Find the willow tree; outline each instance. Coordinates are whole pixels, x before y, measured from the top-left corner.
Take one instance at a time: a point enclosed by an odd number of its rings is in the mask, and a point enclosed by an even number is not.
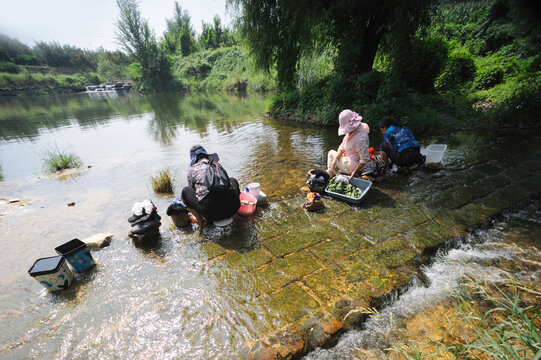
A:
[[[291,88],[295,82],[296,67],[301,55],[311,53],[317,48],[317,44],[332,44],[338,50],[334,66],[338,74],[353,75],[371,70],[380,44],[386,36],[390,49],[406,51],[409,37],[414,33],[428,6],[430,0],[415,0],[407,1],[385,0],[380,1],[368,0],[299,0],[295,1],[279,0],[227,0],[231,4],[237,7],[239,25],[260,67],[268,69],[276,65],[279,85],[283,88]]]

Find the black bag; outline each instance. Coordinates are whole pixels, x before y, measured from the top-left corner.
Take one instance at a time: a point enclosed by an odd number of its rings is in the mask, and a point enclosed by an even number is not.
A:
[[[231,183],[228,175],[224,168],[218,163],[213,161],[215,160],[209,159],[208,167],[205,175],[205,179],[206,185],[210,193],[219,192],[223,192],[229,190],[231,186]]]

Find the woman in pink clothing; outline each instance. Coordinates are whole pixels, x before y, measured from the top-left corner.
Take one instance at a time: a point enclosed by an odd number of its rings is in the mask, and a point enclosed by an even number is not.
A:
[[[335,171],[338,166],[338,172],[349,174],[352,179],[356,173],[362,170],[369,160],[369,136],[369,125],[361,122],[362,117],[355,112],[350,110],[343,110],[339,116],[339,123],[338,136],[345,135],[343,140],[337,151],[333,150],[329,150],[327,162],[328,170],[331,177],[335,175]]]

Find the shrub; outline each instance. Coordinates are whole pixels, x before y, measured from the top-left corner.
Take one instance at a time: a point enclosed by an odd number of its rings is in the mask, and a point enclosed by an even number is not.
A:
[[[0,62],[0,72],[2,72],[14,74],[18,74],[20,71],[19,67],[15,64],[11,62]]]
[[[448,45],[446,41],[439,37],[434,36],[422,39],[418,38],[413,38],[411,51],[407,56],[403,56],[396,60],[395,65],[395,69],[408,86],[420,92],[426,93],[434,91],[434,79],[439,75],[447,60],[448,52]]]
[[[32,55],[24,54],[18,54],[15,59],[15,63],[21,65],[31,65],[36,66],[40,65],[40,61],[39,60],[36,56]]]
[[[502,83],[504,76],[504,70],[501,66],[497,65],[488,65],[479,68],[476,74],[473,84],[473,90],[485,90],[493,87],[498,84]]]
[[[476,70],[473,56],[469,51],[461,47],[456,47],[450,54],[447,60],[447,64],[442,72],[436,80],[435,85],[436,89],[443,92],[459,90],[466,82],[472,80],[475,74]]]
[[[45,170],[52,173],[66,169],[73,168],[80,166],[82,163],[81,159],[76,155],[67,151],[66,149],[59,149],[56,145],[52,148],[45,150],[44,166]]]
[[[169,169],[164,169],[159,171],[157,175],[151,177],[151,183],[153,190],[157,193],[173,193],[173,189],[174,175],[172,175]]]

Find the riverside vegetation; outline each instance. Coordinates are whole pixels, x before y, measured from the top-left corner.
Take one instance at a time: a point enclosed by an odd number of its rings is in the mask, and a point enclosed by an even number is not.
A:
[[[405,125],[418,131],[433,131],[481,126],[489,127],[502,122],[535,124],[541,105],[541,68],[539,11],[532,1],[507,0],[485,1],[442,1],[434,8],[422,1],[372,6],[370,1],[357,1],[354,9],[344,0],[331,7],[323,0],[306,7],[301,1],[282,5],[272,1],[271,10],[285,14],[279,19],[267,19],[257,0],[237,0],[246,9],[241,18],[251,48],[264,68],[273,68],[276,64],[279,89],[270,106],[270,113],[276,117],[311,120],[321,124],[336,124],[336,115],[344,108],[356,109],[373,127],[385,114],[401,119]]]
[[[39,89],[55,88],[82,89],[84,84],[123,81],[134,81],[137,89],[152,91],[171,89],[183,90],[276,91],[269,108],[272,116],[309,120],[319,124],[334,123],[335,115],[343,108],[355,108],[373,126],[384,114],[398,117],[408,126],[419,131],[430,131],[492,125],[513,117],[515,122],[535,123],[531,116],[541,109],[540,90],[541,86],[540,25],[536,22],[537,10],[528,1],[504,0],[471,2],[443,1],[430,8],[425,0],[394,9],[405,21],[382,17],[381,10],[367,8],[365,1],[358,4],[375,25],[378,21],[386,30],[377,34],[369,27],[357,34],[332,24],[333,11],[318,3],[307,13],[303,4],[286,5],[272,4],[273,9],[298,20],[299,28],[276,21],[270,21],[259,11],[259,1],[229,1],[238,7],[239,21],[233,29],[223,26],[219,17],[215,17],[213,23],[204,23],[202,33],[195,34],[189,14],[176,3],[173,16],[160,40],[156,40],[133,0],[118,0],[121,15],[117,21],[118,37],[125,51],[84,50],[71,46],[40,42],[31,48],[5,36],[0,37],[0,88],[8,89],[29,87]],[[140,26],[131,34],[129,20],[138,19]],[[370,58],[360,58],[359,51],[371,54]],[[129,42],[135,38],[142,39],[139,43]],[[359,38],[363,38],[359,45],[352,46]],[[338,2],[335,10],[346,5]]]
[[[407,127],[426,132],[500,124],[512,118],[513,125],[519,122],[531,125],[536,123],[534,115],[541,109],[541,70],[539,10],[527,0],[441,1],[436,6],[422,0],[413,3],[371,7],[369,1],[358,2],[356,10],[347,13],[366,13],[346,26],[338,17],[348,2],[340,1],[332,8],[322,1],[308,6],[301,1],[286,5],[271,1],[269,6],[283,17],[270,18],[264,13],[259,0],[229,0],[230,5],[237,6],[238,21],[232,29],[223,26],[219,17],[215,17],[213,23],[204,23],[202,33],[195,34],[189,14],[176,1],[173,17],[167,20],[167,28],[160,40],[156,39],[134,0],[117,0],[121,15],[117,20],[117,37],[123,51],[87,50],[51,43],[39,42],[32,48],[5,36],[0,39],[0,88],[39,88],[62,87],[79,89],[86,83],[133,81],[139,90],[155,91],[169,89],[183,90],[276,91],[268,109],[273,117],[312,121],[320,125],[334,124],[336,115],[343,108],[355,108],[373,127],[384,114],[398,117]],[[67,68],[71,74],[63,75]]]
[[[81,158],[76,155],[67,149],[60,149],[57,145],[48,149],[45,151],[45,155],[43,160],[44,164],[44,169],[48,172],[52,173],[63,170],[77,167],[83,164]]]

